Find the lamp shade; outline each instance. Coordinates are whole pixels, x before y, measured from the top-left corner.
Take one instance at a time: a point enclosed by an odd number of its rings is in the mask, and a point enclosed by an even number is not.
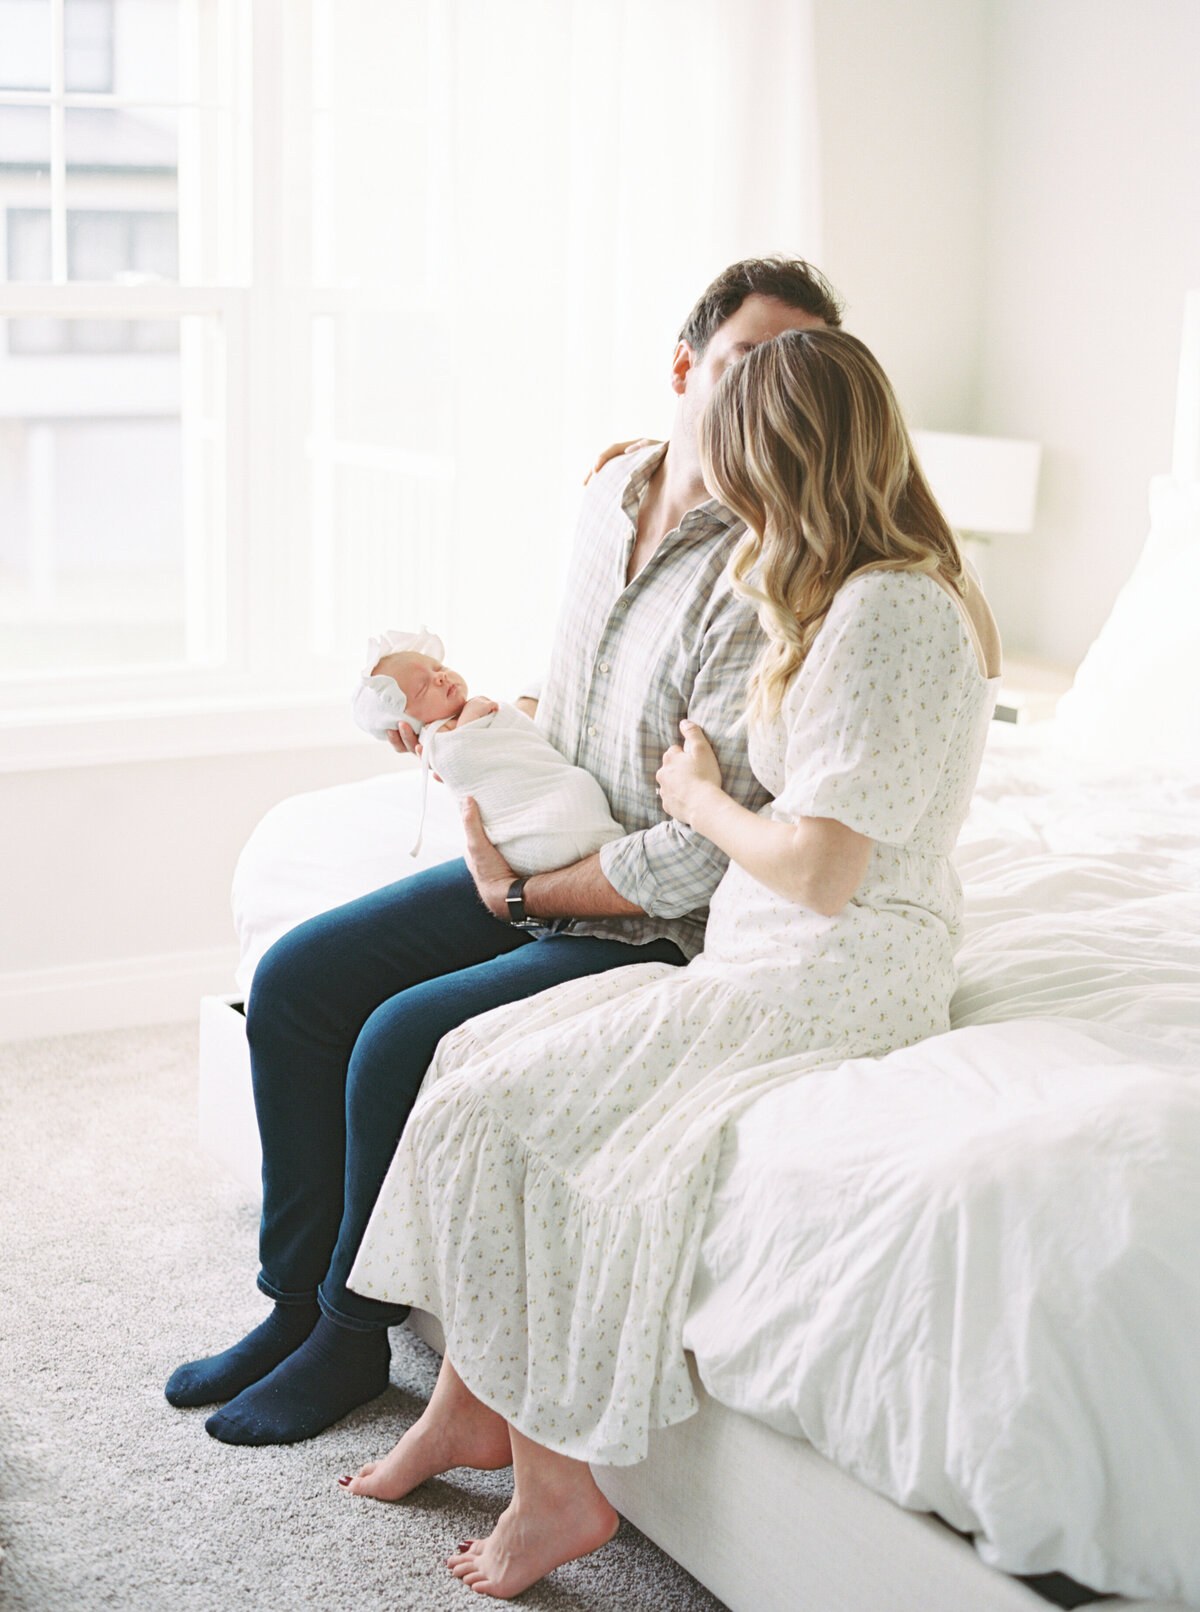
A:
[[[1042,446],[1036,442],[924,431],[913,432],[913,443],[931,489],[951,528],[964,533],[1028,533],[1033,527]]]

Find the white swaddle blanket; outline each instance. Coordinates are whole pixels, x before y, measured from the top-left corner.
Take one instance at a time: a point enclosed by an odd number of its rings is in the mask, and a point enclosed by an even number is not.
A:
[[[495,713],[448,731],[430,723],[423,736],[423,756],[458,798],[472,796],[478,804],[488,836],[517,873],[527,875],[563,867],[590,855],[610,840],[623,837],[625,831],[612,816],[602,788],[590,773],[568,762],[528,716],[511,704],[501,704]]]

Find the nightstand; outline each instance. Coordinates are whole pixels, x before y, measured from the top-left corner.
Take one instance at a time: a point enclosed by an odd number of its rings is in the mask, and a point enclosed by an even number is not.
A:
[[[1070,688],[1073,680],[1073,670],[1069,665],[1032,655],[1006,654],[1004,658],[1002,681],[994,716],[995,720],[1022,724],[1044,720],[1053,716],[1058,699]]]

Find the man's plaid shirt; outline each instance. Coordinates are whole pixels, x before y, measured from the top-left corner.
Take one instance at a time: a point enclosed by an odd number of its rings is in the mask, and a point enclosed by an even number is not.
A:
[[[724,789],[755,812],[770,798],[749,769],[744,718],[748,675],[764,641],[753,607],[734,593],[723,571],[745,527],[715,500],[690,511],[627,587],[625,581],[641,500],[666,447],[658,446],[612,460],[588,483],[547,679],[539,701],[537,721],[559,752],[597,778],[627,836],[602,847],[602,872],[621,895],[644,910],[646,916],[576,920],[571,931],[642,943],[668,937],[689,957],[701,950],[708,903],[728,860],[710,841],[663,815],[654,780],[664,751],[680,739],[679,722],[686,715],[701,725],[719,758]]]

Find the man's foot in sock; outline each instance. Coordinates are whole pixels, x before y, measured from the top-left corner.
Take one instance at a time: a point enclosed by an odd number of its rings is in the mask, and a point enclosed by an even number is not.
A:
[[[385,1327],[364,1331],[343,1327],[322,1315],[308,1338],[274,1370],[240,1394],[204,1423],[208,1434],[228,1444],[261,1445],[289,1444],[312,1438],[357,1407],[381,1395],[389,1385],[390,1347]]]
[[[284,1305],[277,1303],[269,1316],[240,1341],[221,1353],[181,1365],[171,1376],[165,1388],[166,1399],[176,1407],[196,1407],[230,1400],[270,1373],[302,1344],[312,1331],[321,1313],[315,1299],[310,1303]]]

